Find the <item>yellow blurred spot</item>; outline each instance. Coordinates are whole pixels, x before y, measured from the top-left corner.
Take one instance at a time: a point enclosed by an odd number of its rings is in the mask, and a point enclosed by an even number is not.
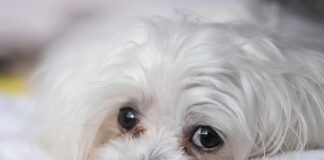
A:
[[[2,75],[0,75],[0,94],[2,94],[12,96],[17,96],[25,94],[27,90],[27,85],[26,78],[22,76],[3,75]]]

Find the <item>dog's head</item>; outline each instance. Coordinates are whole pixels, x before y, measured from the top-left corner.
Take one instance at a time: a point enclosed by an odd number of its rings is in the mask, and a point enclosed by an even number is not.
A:
[[[299,117],[291,119],[293,102],[286,101],[281,97],[290,97],[284,92],[280,93],[276,90],[287,89],[280,76],[274,74],[275,69],[268,64],[279,63],[285,60],[269,39],[260,36],[256,41],[251,34],[257,32],[252,27],[193,22],[186,20],[168,20],[161,18],[157,18],[140,25],[122,36],[93,44],[86,43],[73,49],[63,49],[59,52],[73,52],[56,59],[51,58],[47,65],[49,69],[45,77],[44,84],[47,88],[43,106],[50,106],[51,110],[47,110],[45,128],[46,132],[44,137],[46,146],[51,150],[61,159],[120,160],[177,160],[202,159],[206,160],[219,159],[243,159],[259,155],[276,153],[284,147],[288,148],[300,142],[302,147],[303,140],[300,134],[287,138],[293,126],[303,131],[305,126],[299,124]]]

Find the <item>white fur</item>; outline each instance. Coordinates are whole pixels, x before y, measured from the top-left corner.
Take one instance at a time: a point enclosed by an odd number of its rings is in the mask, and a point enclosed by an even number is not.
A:
[[[249,18],[238,21],[234,17],[217,21],[211,14],[204,18],[191,13],[158,14],[152,17],[150,12],[139,14],[148,17],[134,24],[131,18],[118,21],[111,20],[110,23],[96,23],[100,28],[89,25],[84,28],[78,28],[76,33],[57,44],[52,46],[49,57],[36,77],[38,85],[37,113],[42,113],[41,119],[36,119],[42,127],[40,142],[59,160],[85,160],[91,158],[101,160],[123,160],[152,159],[156,160],[217,159],[241,160],[274,156],[283,152],[324,148],[324,139],[320,133],[324,133],[324,55],[315,48],[308,48],[293,41],[289,36],[282,34],[276,29],[270,29],[257,23]],[[132,104],[141,114],[140,123],[147,131],[136,139],[130,136],[108,139],[106,143],[93,149],[93,143],[100,126],[105,122],[115,123],[119,108],[127,104]],[[179,143],[185,129],[197,125],[209,125],[221,131],[225,145],[213,153],[198,152],[192,156],[187,154]],[[118,128],[112,125],[106,127],[114,133]]]

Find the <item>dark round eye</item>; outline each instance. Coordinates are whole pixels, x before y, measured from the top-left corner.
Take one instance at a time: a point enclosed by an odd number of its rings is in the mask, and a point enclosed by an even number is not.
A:
[[[135,110],[129,107],[124,108],[120,109],[118,118],[118,122],[121,126],[122,127],[127,131],[131,130],[137,125],[138,121],[137,114]]]
[[[197,147],[201,149],[210,149],[219,146],[223,144],[223,140],[222,139],[214,129],[208,126],[199,126],[195,131],[192,136],[191,139],[191,143],[192,143]]]

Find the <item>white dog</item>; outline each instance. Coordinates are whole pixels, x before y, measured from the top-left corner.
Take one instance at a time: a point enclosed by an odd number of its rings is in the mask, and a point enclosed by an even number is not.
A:
[[[291,28],[278,26],[276,22],[262,23],[256,19],[266,17],[270,14],[251,16],[245,4],[232,1],[225,1],[185,1],[189,4],[174,4],[169,8],[159,4],[159,9],[145,10],[141,7],[133,7],[130,14],[117,17],[112,15],[108,22],[101,17],[78,28],[73,28],[74,32],[58,44],[53,44],[48,58],[37,76],[38,83],[36,111],[43,115],[37,120],[41,126],[40,142],[56,159],[63,160],[238,160],[265,158],[285,153],[324,148],[324,63],[324,54],[320,53],[321,48],[316,48],[316,37],[303,37],[290,33]],[[175,6],[181,9],[175,13],[168,11]],[[134,17],[145,18],[136,22]]]

